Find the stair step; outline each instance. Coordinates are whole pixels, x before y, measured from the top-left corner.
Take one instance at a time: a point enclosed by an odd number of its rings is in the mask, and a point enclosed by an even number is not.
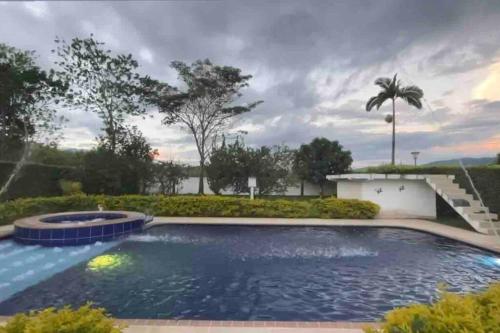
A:
[[[474,200],[473,196],[469,194],[457,193],[448,193],[444,192],[443,195],[446,195],[449,199],[454,200],[463,200],[468,202],[470,207],[472,204],[472,203]]]
[[[439,187],[435,190],[437,191],[448,195],[451,194],[457,195],[457,194],[461,195],[465,195],[467,194],[465,190],[466,189],[458,188],[460,187],[452,188]]]
[[[489,211],[487,207],[482,207],[474,204],[474,205],[463,207],[462,208],[463,213],[466,214],[475,214],[484,213],[488,211]]]
[[[493,213],[485,214],[487,213],[468,213],[467,215],[470,219],[475,220],[479,220],[479,221],[483,220],[487,221],[491,219],[492,220],[498,220],[498,215]]]
[[[494,221],[490,223],[489,221],[479,221],[479,224],[478,224],[480,228],[491,229],[493,226],[496,229],[500,230],[500,223]]]

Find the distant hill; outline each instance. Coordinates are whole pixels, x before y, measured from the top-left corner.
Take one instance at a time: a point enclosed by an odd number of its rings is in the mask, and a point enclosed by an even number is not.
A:
[[[462,162],[463,162],[465,166],[476,166],[492,164],[496,162],[496,158],[494,157],[485,157],[475,158],[465,157],[467,158],[462,158]],[[459,159],[452,159],[448,160],[436,161],[433,162],[421,165],[422,166],[458,166],[459,164]]]

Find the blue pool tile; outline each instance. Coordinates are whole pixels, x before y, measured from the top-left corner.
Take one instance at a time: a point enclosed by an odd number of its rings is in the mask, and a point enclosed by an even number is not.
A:
[[[95,227],[91,227],[91,235],[92,237],[97,236],[102,236],[103,232],[103,227],[101,226],[93,226]]]
[[[49,229],[44,229],[40,230],[40,239],[47,239],[47,240],[51,238],[51,230]]]
[[[110,241],[114,239],[114,236],[111,234],[107,235],[105,235],[102,237],[102,241]]]
[[[82,228],[78,228],[78,232],[77,237],[79,238],[86,237],[90,237],[90,227],[84,227]]]
[[[78,240],[75,238],[71,238],[73,239],[65,239],[64,241],[64,245],[67,246],[74,246],[78,245]]]
[[[67,239],[72,238],[76,238],[77,236],[77,229],[76,229],[68,228],[70,229],[65,229],[64,234],[64,238]]]
[[[52,229],[51,237],[54,241],[54,239],[60,240],[58,239],[64,239],[64,229]]]
[[[114,228],[113,225],[105,225],[104,228],[104,235],[112,235],[113,233]]]

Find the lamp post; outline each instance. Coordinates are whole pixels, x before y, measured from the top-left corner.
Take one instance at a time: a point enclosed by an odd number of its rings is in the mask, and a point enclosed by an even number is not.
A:
[[[417,159],[420,153],[421,152],[415,151],[413,152],[411,152],[412,157],[413,155],[414,162],[414,166],[417,166]]]

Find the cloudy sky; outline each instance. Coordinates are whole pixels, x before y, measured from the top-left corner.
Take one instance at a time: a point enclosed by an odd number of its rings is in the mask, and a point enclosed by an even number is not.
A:
[[[428,161],[464,156],[492,156],[500,151],[500,1],[387,0],[357,1],[290,1],[104,2],[28,2],[20,3],[0,2],[0,41],[19,48],[37,50],[41,66],[50,66],[54,60],[50,52],[55,36],[68,39],[87,36],[92,33],[114,51],[133,54],[141,63],[141,72],[176,85],[176,75],[168,66],[172,60],[192,61],[209,58],[215,63],[240,67],[244,73],[253,75],[250,87],[245,91],[244,101],[265,100],[256,110],[238,119],[232,130],[248,130],[245,140],[248,145],[286,144],[295,147],[319,135],[338,141],[353,152],[356,167],[387,162],[390,158],[391,127],[383,121],[390,108],[390,104],[369,113],[364,110],[365,101],[379,90],[372,83],[379,76],[392,76],[396,71],[404,84],[416,84],[425,91],[424,110],[415,110],[398,101],[397,160],[406,163],[411,161],[410,151],[421,150],[421,161]],[[190,136],[179,128],[162,126],[158,115],[152,110],[153,118],[129,120],[138,124],[155,148],[160,148],[161,158],[188,161],[196,161],[196,153]],[[86,149],[92,147],[101,127],[99,119],[92,114],[74,111],[64,113],[69,120],[60,146]]]

